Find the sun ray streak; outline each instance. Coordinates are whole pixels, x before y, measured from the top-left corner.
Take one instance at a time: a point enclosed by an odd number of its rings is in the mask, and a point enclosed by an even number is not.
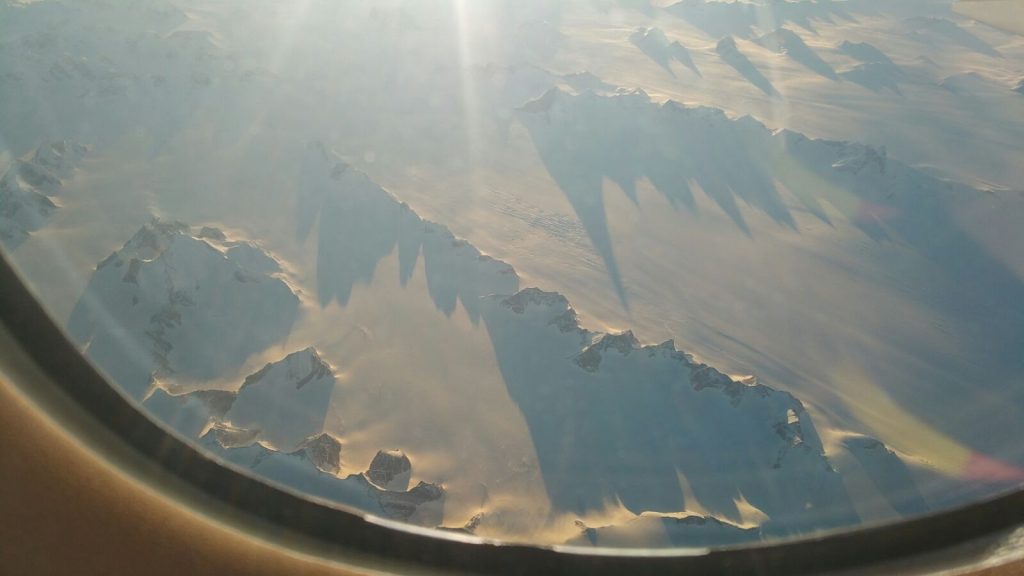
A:
[[[482,138],[480,122],[480,105],[473,79],[473,72],[474,62],[470,34],[471,26],[469,10],[466,0],[454,0],[453,4],[457,37],[460,83],[465,134],[468,157],[475,165],[480,158],[482,146]]]

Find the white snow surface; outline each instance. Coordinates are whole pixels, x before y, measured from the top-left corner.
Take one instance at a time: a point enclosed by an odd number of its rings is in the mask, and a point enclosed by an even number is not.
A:
[[[158,380],[188,382],[211,380],[237,369],[254,354],[287,336],[296,318],[299,301],[288,284],[275,275],[245,267],[247,258],[236,258],[236,241],[217,242],[197,236],[187,224],[155,220],[144,225],[123,247],[99,263],[85,291],[72,313],[67,327],[72,338],[83,346],[86,356],[134,398],[143,398]]]
[[[274,482],[391,518],[517,541],[632,547],[733,544],[922,514],[1019,485],[1024,427],[1024,232],[1024,162],[1024,41],[1007,6],[1001,19],[983,18],[981,9],[951,0],[659,1],[379,0],[372,2],[6,0],[0,7],[0,242],[85,354],[151,414],[220,457]],[[1011,470],[987,479],[964,471],[981,454]],[[387,482],[383,462],[402,470]]]

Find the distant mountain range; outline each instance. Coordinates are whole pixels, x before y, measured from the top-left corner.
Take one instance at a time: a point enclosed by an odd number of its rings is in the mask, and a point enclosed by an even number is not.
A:
[[[34,231],[41,228],[58,207],[53,197],[58,195],[63,185],[62,180],[72,177],[74,171],[88,151],[86,146],[67,141],[57,141],[38,147],[28,160],[15,160],[0,177],[0,245],[8,249],[16,248]]]

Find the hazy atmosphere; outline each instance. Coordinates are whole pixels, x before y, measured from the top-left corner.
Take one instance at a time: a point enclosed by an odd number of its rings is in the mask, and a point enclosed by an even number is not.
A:
[[[722,0],[213,0],[0,0],[0,246],[83,353],[144,410],[201,448],[260,477],[378,516],[500,540],[610,547],[717,546],[913,517],[1024,485],[1024,109],[1024,14],[1006,0]]]

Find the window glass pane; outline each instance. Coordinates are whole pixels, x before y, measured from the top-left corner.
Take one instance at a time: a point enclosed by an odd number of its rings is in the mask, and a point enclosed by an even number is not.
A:
[[[636,548],[736,545],[895,521],[995,496],[1024,485],[1024,162],[1024,12],[1009,0],[825,0],[811,1],[479,0],[149,0],[136,2],[0,1],[0,244],[84,354],[145,411],[205,450],[270,481],[386,518],[508,541]]]

